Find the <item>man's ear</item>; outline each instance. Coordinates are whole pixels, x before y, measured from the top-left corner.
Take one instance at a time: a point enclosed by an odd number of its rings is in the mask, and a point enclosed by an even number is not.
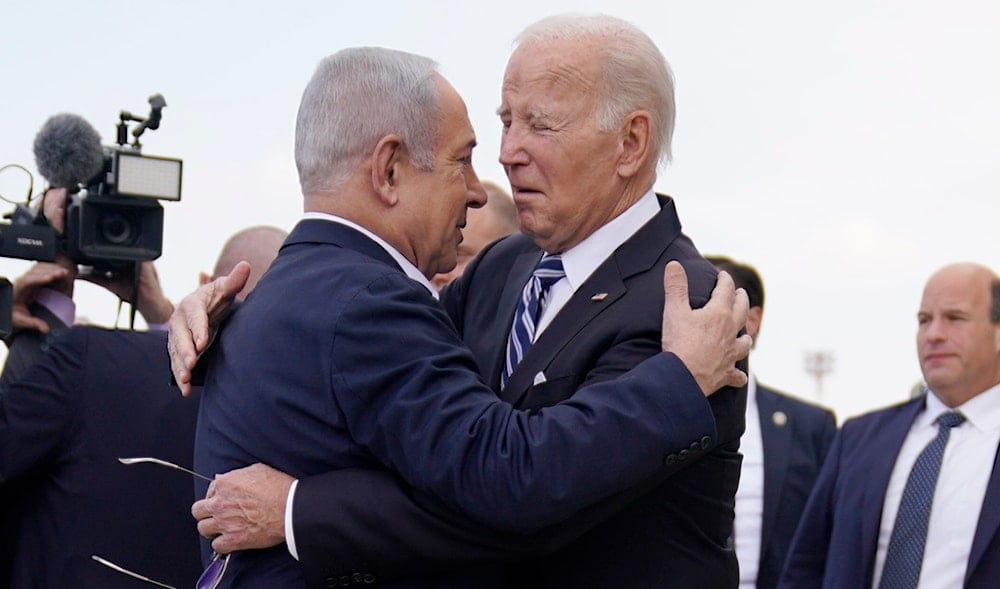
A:
[[[374,190],[386,204],[390,206],[395,205],[398,199],[397,189],[405,158],[402,139],[397,135],[387,135],[380,140],[373,151],[372,156],[371,181]]]
[[[621,128],[621,153],[618,164],[618,174],[624,178],[629,178],[640,172],[647,164],[648,156],[652,146],[652,123],[650,113],[641,109],[628,115]]]
[[[763,309],[759,306],[754,306],[749,309],[747,320],[746,331],[753,339],[754,345],[756,344],[762,320]]]

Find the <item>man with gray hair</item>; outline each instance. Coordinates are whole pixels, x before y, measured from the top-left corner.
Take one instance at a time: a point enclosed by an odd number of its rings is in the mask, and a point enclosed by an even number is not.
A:
[[[409,485],[491,527],[520,533],[558,522],[610,495],[672,472],[713,445],[716,424],[706,396],[724,386],[745,384],[746,376],[734,364],[749,351],[749,337],[735,337],[746,316],[746,299],[724,274],[709,298],[714,271],[693,273],[699,311],[689,308],[687,279],[679,263],[649,273],[656,292],[647,308],[664,307],[662,322],[654,321],[649,347],[628,356],[634,368],[613,383],[593,378],[566,403],[549,402],[544,412],[500,402],[478,374],[476,357],[465,348],[444,310],[436,303],[429,277],[453,267],[467,207],[482,206],[485,194],[470,163],[475,138],[461,97],[426,58],[376,47],[340,50],[320,63],[302,98],[296,129],[296,156],[306,213],[251,296],[229,319],[205,358],[208,370],[199,418],[194,470],[211,475],[262,462],[301,480],[280,479],[277,490],[294,506],[293,522],[328,506],[308,483],[305,503],[295,498],[308,477],[351,467],[390,467]],[[286,547],[231,553],[220,586],[289,587],[302,583],[302,572],[292,557],[297,549],[290,536]],[[372,568],[330,578],[341,585],[376,581],[378,562]],[[220,477],[211,485],[196,483],[211,498],[227,488]],[[215,285],[233,286],[247,269],[242,265]],[[173,351],[189,370],[194,360],[175,342]],[[679,257],[691,258],[687,241],[677,236]],[[308,533],[294,536],[294,542],[323,543]],[[182,370],[177,382],[186,389],[190,375]],[[276,544],[272,535],[257,547]],[[210,530],[213,517],[199,523]]]

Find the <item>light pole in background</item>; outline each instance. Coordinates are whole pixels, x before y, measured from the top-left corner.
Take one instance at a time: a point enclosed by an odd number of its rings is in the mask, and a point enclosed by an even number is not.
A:
[[[806,372],[813,376],[816,382],[816,397],[817,401],[822,401],[823,397],[823,381],[826,375],[832,373],[834,365],[834,356],[832,352],[828,351],[811,351],[805,353],[805,368]]]

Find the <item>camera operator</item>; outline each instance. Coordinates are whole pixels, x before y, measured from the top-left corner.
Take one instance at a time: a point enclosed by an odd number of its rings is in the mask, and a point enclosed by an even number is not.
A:
[[[155,465],[122,466],[118,457],[154,457],[187,467],[191,466],[198,398],[183,398],[170,383],[165,333],[77,327],[67,329],[14,383],[0,387],[0,559],[0,586],[15,589],[40,587],[129,588],[140,586],[136,580],[91,559],[93,554],[140,574],[175,587],[192,587],[202,569],[198,536],[190,511],[195,486],[186,474]],[[275,256],[286,234],[272,227],[255,227],[235,234],[224,247],[214,271],[215,277],[228,275],[240,260],[248,260],[254,269],[243,293],[248,292]],[[36,309],[45,288],[67,301],[67,285],[71,288],[75,269],[50,264],[33,268],[21,281],[20,294],[35,292]],[[139,293],[138,305],[148,322],[162,321],[163,297],[154,272]],[[45,209],[54,225],[61,223],[55,199],[66,194],[50,190]],[[18,339],[43,328],[23,308],[17,323],[26,328]],[[112,280],[99,282],[113,291],[121,285]],[[56,322],[65,326],[73,321],[63,319]],[[145,263],[144,272],[152,271],[152,264]]]
[[[86,273],[78,274],[77,264],[64,253],[59,253],[55,262],[38,262],[13,283],[12,325],[13,333],[7,341],[9,350],[6,364],[0,378],[0,386],[8,385],[18,379],[58,337],[67,328],[75,323],[75,305],[72,300],[74,281],[80,279],[102,286],[126,302],[132,303],[133,277],[120,274],[107,275]],[[164,296],[153,262],[141,262],[136,308],[151,329],[158,329],[168,320],[174,305]],[[43,197],[42,212],[57,234],[62,235],[64,230],[67,193],[65,188],[50,188]]]

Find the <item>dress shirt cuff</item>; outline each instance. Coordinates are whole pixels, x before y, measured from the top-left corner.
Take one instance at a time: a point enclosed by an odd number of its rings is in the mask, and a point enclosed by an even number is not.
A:
[[[37,293],[35,297],[35,301],[46,309],[65,325],[68,327],[74,325],[75,319],[75,303],[72,298],[58,291],[48,288],[42,288]]]
[[[294,538],[293,525],[293,512],[294,496],[299,479],[295,479],[292,483],[289,489],[286,501],[286,505],[284,525],[286,544],[289,552],[293,558],[297,561],[299,560]]]

